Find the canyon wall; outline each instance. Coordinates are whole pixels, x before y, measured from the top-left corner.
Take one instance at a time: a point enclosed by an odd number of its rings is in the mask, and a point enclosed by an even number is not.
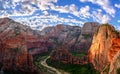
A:
[[[25,72],[30,72],[30,73],[34,72],[33,62],[32,55],[28,53],[26,43],[25,33],[23,32],[24,28],[22,28],[22,26],[18,23],[8,18],[4,18],[0,19],[0,62],[3,66],[2,65],[2,70],[18,71]]]
[[[99,23],[93,22],[88,22],[84,24],[83,27],[76,26],[72,26],[60,24],[56,25],[58,26],[51,27],[47,27],[41,31],[41,35],[47,37],[49,42],[51,42],[53,44],[53,48],[56,49],[56,47],[60,47],[63,46],[67,47],[68,50],[79,52],[87,52],[87,51],[89,48],[91,44],[94,32],[96,31],[99,25]]]
[[[89,61],[93,64],[95,68],[101,72],[101,74],[117,74],[117,69],[120,68],[119,62],[120,62],[119,58],[120,52],[119,53],[120,49],[120,33],[116,31],[114,27],[108,24],[104,24],[100,26],[99,27],[97,31],[94,35],[92,42],[92,44],[90,48],[88,53],[89,59]]]

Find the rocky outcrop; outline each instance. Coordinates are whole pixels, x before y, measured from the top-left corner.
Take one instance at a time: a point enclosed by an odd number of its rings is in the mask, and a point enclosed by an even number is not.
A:
[[[90,47],[88,55],[89,56],[89,60],[92,64],[93,62],[94,67],[102,73],[100,74],[117,74],[117,72],[116,72],[118,68],[120,68],[119,62],[120,62],[119,58],[120,52],[120,42],[119,44],[120,40],[120,33],[116,31],[114,27],[108,24],[104,24],[100,26],[97,31],[94,35],[91,47]]]
[[[76,26],[72,26],[59,24],[57,26],[53,27],[48,27],[42,30],[41,34],[44,35],[49,38],[50,41],[55,44],[61,46],[59,45],[63,46],[61,45],[66,44],[71,45],[69,44],[74,45],[75,44],[75,40],[79,35],[81,31],[81,27]]]
[[[75,48],[76,51],[87,52],[91,45],[94,33],[96,32],[98,27],[99,27],[99,23],[93,22],[88,22],[84,24],[81,30],[81,33],[76,41]]]
[[[88,22],[84,24],[81,31],[81,34],[85,34],[94,35],[94,34],[96,31],[99,25],[99,23],[95,22]]]
[[[31,53],[33,55],[39,54],[45,52],[49,52],[47,51],[51,50],[53,45],[51,43],[42,41],[43,42],[40,41],[36,41],[38,42],[27,42],[27,46],[30,54]]]
[[[52,60],[56,60],[60,61],[64,63],[78,64],[84,64],[88,63],[88,59],[85,57],[83,57],[79,58],[74,56],[68,52],[68,50],[62,47],[63,48],[58,48],[57,50],[53,50],[50,55],[50,59]]]
[[[40,36],[39,37],[37,36],[33,36],[35,35],[29,36],[30,35],[26,36],[26,40],[27,48],[30,54],[31,52],[32,55],[39,54],[45,52],[49,52],[47,51],[51,50],[51,49],[53,45],[53,44],[46,40],[49,40],[47,38],[43,36],[44,37]]]
[[[93,35],[94,33],[97,29],[99,25],[98,23],[94,22],[88,22],[90,23],[85,23],[83,27],[82,28],[78,26],[72,26],[59,24],[56,26],[52,27],[48,27],[44,29],[41,31],[41,35],[48,37],[49,40],[48,41],[52,43],[53,45],[54,43],[54,47],[63,46],[67,47],[69,51],[70,50],[80,52],[87,52],[87,51],[91,44]]]
[[[28,53],[26,44],[25,29],[21,24],[14,21],[8,18],[3,18],[1,19],[0,20],[0,63],[3,65],[2,68],[4,70],[21,71],[24,72],[34,72],[32,57],[32,55]]]

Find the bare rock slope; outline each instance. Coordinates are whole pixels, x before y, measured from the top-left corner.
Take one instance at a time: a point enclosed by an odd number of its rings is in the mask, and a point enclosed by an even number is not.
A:
[[[100,26],[97,31],[94,35],[93,39],[92,44],[89,50],[89,54],[88,54],[90,62],[93,63],[94,67],[102,73],[100,74],[117,74],[118,67],[119,69],[120,67],[120,63],[119,65],[120,59],[119,61],[120,57],[119,59],[120,55],[120,33],[116,31],[114,27],[108,24],[104,24]]]

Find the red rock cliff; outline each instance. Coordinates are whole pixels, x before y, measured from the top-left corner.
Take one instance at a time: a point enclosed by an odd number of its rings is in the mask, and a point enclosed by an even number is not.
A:
[[[106,24],[101,25],[98,29],[98,30],[94,35],[91,47],[90,47],[88,55],[89,56],[89,60],[92,64],[93,62],[94,67],[102,73],[100,74],[117,74],[116,70],[120,67],[119,63],[120,61],[118,58],[119,58],[120,52],[119,54],[120,48],[120,37],[119,33],[115,30],[113,26]]]
[[[0,19],[0,24],[1,22],[0,27],[0,63],[4,64],[3,65],[2,69],[5,70],[23,71],[24,72],[33,72],[34,70],[33,66],[32,55],[29,54],[27,50],[26,41],[26,39],[23,31],[22,29],[24,28],[21,28],[19,23],[13,21],[13,20],[6,18],[2,18],[4,19]]]
[[[81,57],[83,58],[76,57],[70,54],[67,49],[63,48],[58,48],[57,50],[53,50],[50,55],[50,59],[53,60],[58,60],[64,63],[78,64],[84,64],[88,63],[88,59],[85,57]]]

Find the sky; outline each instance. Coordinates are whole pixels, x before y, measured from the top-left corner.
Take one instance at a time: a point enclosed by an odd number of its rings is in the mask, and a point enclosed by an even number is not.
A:
[[[82,25],[86,22],[97,22],[101,24],[104,23],[109,23],[115,27],[115,28],[120,30],[120,0],[0,0],[0,18],[7,17],[11,18],[23,24],[31,26],[33,29],[37,29],[40,30],[44,28],[45,27],[50,26],[54,26],[58,24],[62,24],[76,26],[84,26]]]

